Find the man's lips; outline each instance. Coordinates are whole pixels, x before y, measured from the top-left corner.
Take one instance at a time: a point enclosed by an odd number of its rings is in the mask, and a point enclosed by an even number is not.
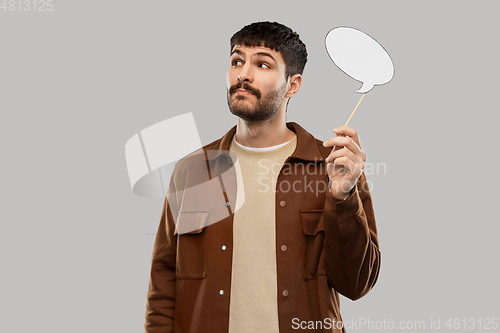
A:
[[[230,96],[250,96],[252,95],[259,99],[261,98],[261,94],[259,90],[254,88],[249,85],[246,84],[246,81],[245,83],[239,82],[240,83],[234,85],[230,87],[229,92]]]
[[[247,90],[243,89],[237,89],[235,92],[235,94],[240,95],[254,95],[254,94]]]

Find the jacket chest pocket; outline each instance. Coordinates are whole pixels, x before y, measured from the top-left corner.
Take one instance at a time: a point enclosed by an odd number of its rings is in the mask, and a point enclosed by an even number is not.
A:
[[[323,253],[324,232],[323,223],[323,210],[301,210],[301,223],[303,232],[305,236],[305,280],[316,279],[320,275],[326,275],[323,262],[320,260]]]
[[[207,265],[207,250],[206,237],[204,232],[210,211],[211,210],[204,210],[188,211],[180,211],[177,220],[176,229],[174,233],[177,237],[176,273],[176,278],[187,279],[202,279],[206,277]]]

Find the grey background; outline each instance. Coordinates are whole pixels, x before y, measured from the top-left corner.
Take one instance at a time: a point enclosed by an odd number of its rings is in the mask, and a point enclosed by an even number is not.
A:
[[[361,29],[379,41],[389,51],[396,69],[394,80],[369,92],[349,125],[359,131],[362,145],[371,164],[384,163],[387,171],[366,175],[373,185],[373,195],[382,253],[382,268],[378,283],[368,295],[355,302],[341,298],[344,320],[426,321],[426,332],[432,320],[440,319],[442,332],[447,318],[482,320],[499,317],[498,222],[497,138],[494,134],[497,124],[498,101],[494,99],[499,84],[498,9],[494,1],[477,1],[475,5],[452,1],[327,1],[323,2],[257,1],[237,2],[95,1],[53,1],[53,12],[0,11],[0,86],[2,170],[0,332],[141,332],[143,326],[152,247],[164,200],[139,197],[132,193],[125,164],[124,145],[131,136],[154,123],[188,112],[193,112],[203,145],[220,137],[237,122],[227,109],[225,77],[228,66],[229,37],[244,25],[261,20],[279,21],[295,29],[308,47],[309,56],[300,93],[289,102],[288,121],[296,121],[322,141],[332,136],[332,128],[344,124],[361,95],[354,93],[361,85],[336,68],[325,51],[324,37],[331,28],[343,25]]]

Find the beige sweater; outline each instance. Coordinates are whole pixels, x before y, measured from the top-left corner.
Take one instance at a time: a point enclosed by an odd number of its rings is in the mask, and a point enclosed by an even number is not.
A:
[[[250,150],[236,143],[233,137],[230,148],[231,155],[236,154],[235,168],[242,173],[237,173],[238,189],[236,203],[237,210],[234,215],[233,230],[233,254],[229,325],[229,333],[279,333],[277,301],[277,280],[276,257],[275,224],[275,196],[277,176],[282,167],[285,160],[292,154],[296,147],[297,136],[283,145],[255,150]]]

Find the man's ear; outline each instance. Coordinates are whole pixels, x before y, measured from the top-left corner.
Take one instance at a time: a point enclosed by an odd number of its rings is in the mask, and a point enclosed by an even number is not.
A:
[[[288,90],[286,95],[284,96],[288,98],[289,98],[295,95],[299,91],[301,84],[302,80],[302,76],[300,74],[296,74],[290,77],[289,76],[288,85]]]

